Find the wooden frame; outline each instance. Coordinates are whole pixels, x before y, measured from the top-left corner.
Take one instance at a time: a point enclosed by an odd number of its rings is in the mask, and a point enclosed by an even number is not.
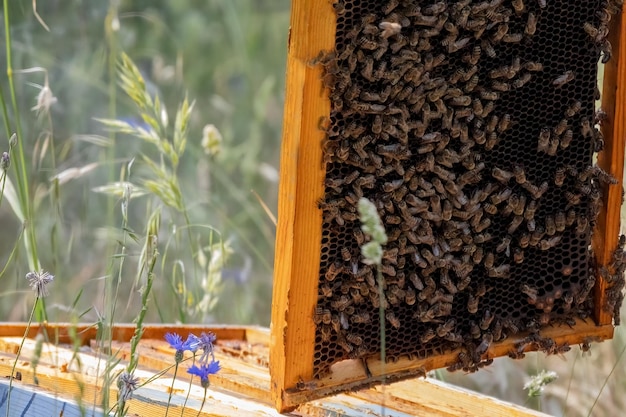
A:
[[[620,231],[620,221],[623,187],[625,138],[626,106],[626,15],[623,9],[620,15],[614,17],[609,35],[609,40],[613,48],[613,57],[604,67],[604,80],[602,88],[602,107],[607,113],[609,117],[601,127],[603,136],[607,138],[604,151],[599,154],[597,164],[603,169],[618,180],[618,186],[605,187],[603,191],[604,201],[593,236],[592,245],[598,265],[610,265],[612,255],[616,248]],[[612,318],[610,314],[602,308],[604,304],[604,296],[607,284],[603,278],[599,275],[594,295],[595,311],[595,320],[600,325],[611,324]]]
[[[323,195],[322,143],[324,136],[318,122],[329,114],[330,102],[321,82],[321,68],[308,65],[320,52],[334,48],[335,14],[330,1],[294,0],[292,6],[287,66],[287,87],[281,163],[278,228],[276,248],[274,290],[273,297],[270,373],[272,380],[272,398],[278,410],[288,410],[303,402],[338,391],[354,389],[380,381],[384,376],[378,360],[366,361],[372,376],[367,376],[360,361],[344,361],[333,366],[331,377],[313,381],[313,351],[315,343],[315,327],[312,317],[317,300],[321,230],[321,213],[316,203]],[[607,265],[616,247],[619,230],[623,166],[626,72],[626,30],[623,13],[612,20],[611,42],[613,46],[613,59],[606,65],[601,106],[611,115],[602,128],[607,143],[597,163],[620,181],[619,186],[609,187],[604,194],[605,204],[600,214],[593,240],[593,247],[599,265]],[[591,335],[600,339],[613,338],[611,315],[602,309],[607,283],[599,277],[595,290],[595,324],[579,322],[574,328],[559,328],[542,331],[541,336],[554,338],[557,343],[577,344]],[[386,364],[385,371],[388,379],[400,379],[422,374],[427,370],[450,365],[456,358],[456,352],[419,361],[401,360],[394,364]],[[492,345],[486,355],[492,357],[507,354],[515,339]]]
[[[293,406],[282,397],[286,388],[296,387],[300,379],[309,380],[312,376],[312,362],[307,359],[313,357],[315,326],[311,319],[317,299],[317,281],[308,277],[315,277],[319,270],[321,231],[321,213],[317,208],[317,201],[322,197],[324,171],[322,161],[322,143],[326,134],[319,128],[319,121],[330,112],[330,104],[327,93],[321,83],[321,67],[311,65],[311,61],[321,50],[329,50],[334,47],[335,27],[335,15],[331,2],[294,0],[292,4],[290,33],[288,40],[287,75],[287,88],[285,101],[278,209],[279,217],[277,228],[273,301],[271,324],[272,332],[270,346],[271,351],[270,372],[272,379],[272,397],[279,411]]]

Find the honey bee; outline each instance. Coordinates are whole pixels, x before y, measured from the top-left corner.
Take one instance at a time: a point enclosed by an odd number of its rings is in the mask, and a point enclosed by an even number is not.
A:
[[[359,312],[355,312],[350,318],[351,321],[356,324],[363,323],[369,323],[371,322],[371,318],[369,313],[365,311],[361,311]]]
[[[566,168],[564,167],[558,167],[555,172],[555,175],[554,184],[559,187],[563,186],[566,176]]]
[[[492,194],[490,199],[493,204],[497,205],[503,202],[508,199],[511,195],[512,193],[512,189],[507,187],[508,188],[505,188],[501,191],[496,194]]]
[[[507,66],[504,66],[494,69],[489,72],[489,77],[494,79],[507,77],[507,75],[509,71],[509,67]]]
[[[383,21],[377,27],[382,30],[380,34],[383,39],[386,39],[392,36],[399,34],[402,28],[400,24],[395,22]]]
[[[575,74],[573,71],[569,70],[563,74],[558,77],[554,80],[553,80],[552,84],[557,87],[561,87],[575,78]]]
[[[448,53],[455,53],[467,46],[471,38],[467,37],[461,39],[459,39],[453,42],[451,42],[447,45]]]
[[[482,49],[480,45],[474,45],[471,54],[468,54],[463,57],[463,61],[469,64],[470,65],[476,65],[478,62],[480,58],[481,52],[482,54]]]
[[[525,85],[532,79],[532,75],[529,73],[524,73],[517,79],[512,82],[513,86],[518,89],[523,87]]]
[[[502,41],[506,43],[518,43],[522,41],[523,35],[522,33],[516,33],[514,34],[507,34],[503,36]]]
[[[318,327],[322,342],[328,343],[331,339],[332,335],[332,327],[329,325],[322,325]]]
[[[397,329],[400,328],[401,324],[400,320],[398,319],[392,311],[388,311],[385,316],[385,317],[387,320],[391,325],[393,327]]]
[[[553,236],[556,232],[556,225],[555,218],[552,216],[548,215],[545,219],[545,223],[546,235],[551,236]]]
[[[464,92],[469,93],[474,91],[478,85],[479,79],[478,75],[473,75],[465,85],[464,84],[463,90]],[[457,113],[458,118],[460,113],[458,110]]]
[[[562,211],[558,211],[555,215],[555,227],[557,232],[562,232],[565,230],[566,224],[566,216],[564,212]]]
[[[351,343],[351,344],[359,346],[363,344],[363,338],[353,333],[347,333],[345,337],[347,342]]]
[[[513,167],[513,173],[518,184],[522,184],[526,183],[527,180],[524,168],[520,165],[516,163]]]
[[[335,262],[330,265],[325,273],[325,279],[332,282],[340,273],[344,272],[344,267],[339,262]]]
[[[589,226],[589,221],[587,217],[582,215],[578,215],[577,218],[577,222],[576,233],[580,235],[584,235],[589,230],[590,224]]]
[[[491,86],[493,89],[499,92],[506,92],[511,90],[511,85],[507,83],[499,81],[492,81]]]
[[[490,40],[494,43],[496,43],[502,40],[507,35],[509,28],[508,24],[504,23],[506,24],[500,24],[492,35]]]
[[[480,244],[487,242],[493,239],[493,236],[489,233],[480,233],[475,235],[473,240],[474,240],[475,243]]]
[[[523,68],[529,71],[537,72],[543,70],[543,64],[536,62],[535,62],[530,61],[523,64]]]
[[[540,152],[545,152],[547,153],[550,142],[550,130],[547,128],[543,128],[540,133],[538,142],[537,151]]]
[[[485,268],[489,269],[493,268],[493,264],[495,261],[495,256],[492,252],[488,252],[485,256],[484,262]]]
[[[489,100],[494,101],[498,100],[499,96],[500,96],[498,92],[486,90],[481,90],[480,93],[481,98],[485,100]]]
[[[431,328],[428,328],[420,337],[420,342],[425,344],[426,343],[430,342],[436,335],[435,331]]]
[[[454,295],[458,292],[457,288],[451,280],[446,270],[444,269],[443,269],[440,274],[440,284],[447,289],[449,293]]]
[[[591,125],[588,119],[584,117],[581,121],[581,132],[584,138],[585,137],[592,137],[593,135],[593,130]]]
[[[566,109],[565,114],[568,118],[571,118],[578,114],[582,108],[582,104],[580,101],[576,100]]]
[[[503,238],[501,242],[496,248],[496,253],[501,253],[507,251],[507,254],[510,250],[510,245],[512,238],[508,235]],[[517,216],[520,217],[522,216]]]
[[[463,364],[459,361],[458,361],[450,365],[446,368],[446,371],[450,372],[454,372],[463,368]]]
[[[405,296],[404,300],[407,305],[414,305],[416,301],[416,294],[414,290],[412,288],[408,288],[405,292]]]
[[[478,311],[479,298],[474,296],[473,294],[469,294],[469,296],[467,304],[467,309],[469,313],[474,314]]]
[[[492,150],[498,142],[499,141],[499,137],[497,136],[496,132],[490,132],[485,144],[485,149],[488,150]]]
[[[351,353],[353,350],[355,348],[342,337],[338,337],[340,338],[337,338],[337,344],[343,348],[346,352],[347,353]]]
[[[561,240],[561,236],[556,236],[549,238],[540,240],[539,245],[540,250],[544,250],[542,251],[548,250],[556,246]]]
[[[537,226],[535,231],[531,234],[529,242],[530,246],[537,246],[545,234],[545,228],[542,226]]]
[[[555,135],[559,136],[564,133],[568,126],[568,120],[566,119],[562,119],[559,123],[553,130],[555,134]]]
[[[489,277],[494,278],[508,278],[510,273],[510,265],[506,264],[499,265],[501,266],[491,268],[487,270],[488,274]]]
[[[594,115],[594,124],[602,125],[604,121],[608,120],[608,115],[603,109],[599,108],[600,109],[597,109]]]
[[[529,36],[533,36],[535,34],[537,26],[537,19],[534,13],[529,13],[528,15],[527,22],[525,28],[524,33]]]
[[[494,339],[493,335],[490,333],[485,333],[483,336],[481,343],[476,347],[474,362],[480,362],[483,355],[486,353]],[[487,329],[482,329],[485,330]]]
[[[549,143],[547,151],[546,149],[546,154],[550,156],[555,156],[557,152],[559,145],[559,140],[558,138],[553,138]]]
[[[524,194],[522,194],[517,201],[517,203],[513,208],[513,213],[517,216],[521,216],[525,213],[525,209],[527,198]]]
[[[454,319],[449,319],[444,323],[439,325],[437,328],[436,332],[439,337],[444,338],[448,333],[452,332],[452,331],[456,325],[456,320]]]
[[[322,323],[326,324],[330,324],[331,322],[331,314],[330,310],[322,308],[323,307],[316,307],[314,318],[314,322],[318,325]]]
[[[581,194],[577,194],[569,191],[564,191],[564,195],[569,205],[579,205],[581,202],[582,195]]]
[[[489,203],[484,203],[483,206],[484,211],[488,213],[489,214],[494,215],[498,212],[498,208],[493,204]]]
[[[499,119],[499,117],[493,114],[489,120],[489,121],[485,127],[485,130],[490,133],[495,131],[498,125]]]
[[[341,312],[345,310],[347,307],[352,305],[353,304],[353,300],[349,297],[346,295],[342,295],[337,299],[333,300],[335,301],[331,301],[331,307],[336,310]]]

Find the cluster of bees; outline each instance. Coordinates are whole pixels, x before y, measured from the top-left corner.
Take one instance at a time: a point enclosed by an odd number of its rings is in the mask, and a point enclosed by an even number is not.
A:
[[[385,308],[387,356],[394,360],[401,356],[422,357],[461,347],[465,348],[451,369],[475,370],[492,362],[482,359],[492,343],[528,330],[532,336],[510,355],[518,358],[530,343],[550,354],[568,350],[536,335],[542,325],[573,324],[575,319],[589,317],[594,306],[590,294],[596,280],[589,251],[590,235],[601,205],[600,184],[617,182],[592,163],[593,152],[602,151],[603,139],[598,127],[607,115],[595,110],[597,61],[610,59],[611,47],[606,37],[611,16],[622,6],[615,0],[572,3],[554,0],[483,0],[433,1],[393,0],[378,2],[338,0],[334,4],[337,15],[336,48],[315,59],[323,68],[323,82],[330,92],[331,113],[323,125],[328,137],[324,144],[325,194],[319,205],[323,213],[323,223],[318,302],[313,318],[317,326],[315,366],[316,376],[323,376],[339,359],[375,357],[380,349],[378,311],[381,302]],[[388,235],[380,268],[384,278],[384,298],[378,296],[375,266],[364,264],[359,249],[369,239],[361,232],[356,205],[362,196],[375,203]],[[623,279],[622,255],[607,272],[616,294],[605,308],[618,312]],[[577,25],[565,25],[559,37],[553,33],[565,15]]]
[[[608,289],[606,290],[605,305],[602,306],[604,310],[612,314],[615,325],[620,325],[620,311],[624,297],[623,290],[626,282],[624,274],[626,271],[626,253],[625,249],[626,243],[626,236],[620,235],[618,246],[614,252],[610,263],[607,267],[603,266],[599,269],[600,275],[604,278],[608,285]]]

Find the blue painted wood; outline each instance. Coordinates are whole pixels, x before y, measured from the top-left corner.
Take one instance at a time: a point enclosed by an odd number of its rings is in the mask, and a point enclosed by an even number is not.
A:
[[[11,389],[9,417],[82,417],[81,411],[77,403],[71,400],[51,395],[43,391],[38,391],[37,387],[27,387],[14,383]],[[6,416],[9,394],[9,381],[3,379],[0,383],[0,416]],[[103,413],[99,410],[94,411],[90,406],[86,411],[86,415],[92,417],[103,417]]]

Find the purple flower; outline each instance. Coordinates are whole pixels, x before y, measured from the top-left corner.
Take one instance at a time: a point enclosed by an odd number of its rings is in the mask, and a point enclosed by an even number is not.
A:
[[[172,348],[176,350],[175,359],[177,363],[181,362],[183,358],[184,351],[195,351],[194,347],[197,340],[197,337],[192,334],[189,335],[186,341],[183,342],[182,337],[176,333],[166,333],[165,338]]]
[[[54,276],[43,270],[37,271],[32,271],[27,273],[25,278],[29,281],[30,287],[35,291],[38,298],[44,297],[48,295],[48,291],[47,286],[49,284],[54,280]]]
[[[208,357],[210,353],[213,362],[215,361],[214,352],[214,348],[213,344],[216,339],[216,335],[212,332],[202,332],[200,336],[196,338],[196,342],[195,346],[196,350],[201,349],[203,350],[203,353],[199,360],[201,362],[208,362]]]
[[[187,373],[200,377],[202,387],[206,389],[209,387],[209,375],[216,374],[221,368],[218,361],[212,361],[209,363],[202,363],[200,366],[194,365],[188,368]]]
[[[118,395],[120,400],[124,402],[132,398],[133,392],[138,388],[139,378],[135,378],[134,375],[129,373],[125,371],[119,375],[117,383],[119,392]]]

